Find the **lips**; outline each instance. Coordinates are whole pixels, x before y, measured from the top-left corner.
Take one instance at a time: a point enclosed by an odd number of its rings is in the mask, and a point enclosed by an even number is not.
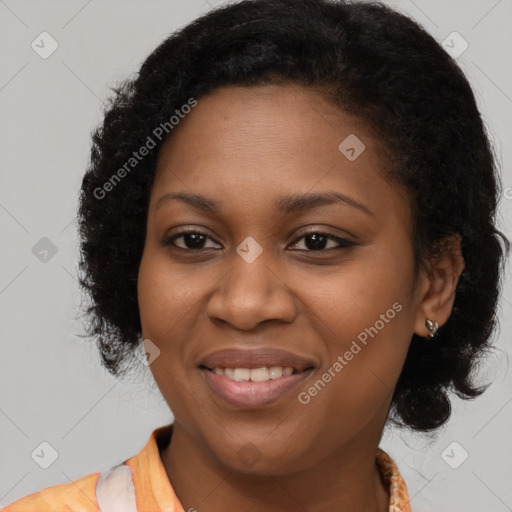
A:
[[[237,409],[255,409],[270,406],[286,399],[290,400],[293,390],[297,393],[301,383],[311,375],[316,365],[310,358],[282,350],[261,347],[250,349],[227,349],[214,352],[202,359],[198,366],[208,387],[224,404]],[[264,367],[269,369],[268,380],[260,378],[254,379],[253,370],[259,368],[260,372]],[[246,378],[249,371],[252,377],[248,380],[236,378],[237,372],[244,374]],[[269,373],[275,373],[272,378]]]
[[[200,361],[199,366],[212,370],[215,368],[244,368],[249,369],[265,367],[292,367],[295,373],[299,373],[307,369],[314,367],[315,363],[309,358],[298,355],[284,350],[262,347],[251,349],[226,349],[214,352],[204,358]]]

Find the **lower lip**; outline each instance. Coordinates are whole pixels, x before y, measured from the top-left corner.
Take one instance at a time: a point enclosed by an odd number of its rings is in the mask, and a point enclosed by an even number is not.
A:
[[[266,381],[257,382],[251,381],[236,381],[215,373],[205,368],[199,368],[204,376],[209,387],[218,395],[228,403],[236,407],[249,409],[262,407],[271,404],[291,391],[312,372],[312,369]]]

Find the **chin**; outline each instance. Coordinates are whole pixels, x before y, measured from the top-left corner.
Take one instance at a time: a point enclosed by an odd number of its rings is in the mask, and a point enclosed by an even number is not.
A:
[[[232,450],[226,450],[226,445],[219,446],[220,451],[215,450],[216,447],[211,447],[214,456],[230,471],[251,475],[270,476],[277,476],[289,474],[308,467],[311,465],[311,461],[307,458],[303,452],[292,453],[285,445],[273,443],[262,443],[248,441],[244,443],[237,443],[237,447]],[[294,445],[301,446],[299,442]]]

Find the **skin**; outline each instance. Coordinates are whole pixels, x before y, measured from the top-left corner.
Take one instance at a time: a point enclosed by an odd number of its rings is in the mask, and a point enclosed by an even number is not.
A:
[[[414,282],[410,203],[407,196],[383,178],[379,143],[359,121],[345,114],[313,90],[296,85],[254,87],[223,87],[200,99],[197,106],[178,125],[161,149],[149,205],[145,246],[138,279],[139,304],[144,339],[150,339],[161,352],[149,367],[175,418],[171,442],[161,453],[162,461],[182,507],[213,512],[229,510],[261,511],[331,510],[388,511],[390,494],[381,482],[375,458],[393,394],[413,333],[427,337],[426,317],[444,324],[451,313],[457,280],[463,268],[459,240],[454,238],[452,247]],[[315,371],[297,389],[272,404],[255,410],[241,410],[229,405],[211,391],[197,366],[202,358],[216,349],[255,347],[259,346],[282,348],[315,360]],[[403,307],[307,405],[299,402],[297,393],[308,390],[365,329],[373,325],[397,302]],[[340,201],[288,214],[275,211],[274,202],[283,195],[317,193],[333,190],[363,203],[372,214]],[[202,194],[221,203],[221,214],[208,213],[181,200],[157,201],[170,192]],[[337,147],[350,134],[356,134],[367,148],[355,161],[349,161]],[[264,250],[254,262],[248,264],[235,250],[250,235]],[[318,251],[305,231],[309,230],[353,241],[356,245],[344,248],[329,238]],[[164,243],[186,226],[208,235],[201,246],[182,236],[173,240],[176,247]],[[251,466],[237,453],[242,449],[261,458]]]

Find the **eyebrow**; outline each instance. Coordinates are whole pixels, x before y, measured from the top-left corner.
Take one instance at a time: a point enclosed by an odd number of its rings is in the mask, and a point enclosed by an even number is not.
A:
[[[335,191],[328,191],[323,193],[309,194],[299,194],[283,196],[277,199],[274,204],[277,211],[284,214],[299,213],[317,207],[341,202],[360,210],[370,216],[375,217],[375,214],[365,205],[353,198]],[[222,206],[220,202],[200,194],[182,193],[168,193],[159,198],[155,206],[156,209],[166,202],[174,200],[182,201],[205,212],[217,215],[220,215],[222,211]]]

